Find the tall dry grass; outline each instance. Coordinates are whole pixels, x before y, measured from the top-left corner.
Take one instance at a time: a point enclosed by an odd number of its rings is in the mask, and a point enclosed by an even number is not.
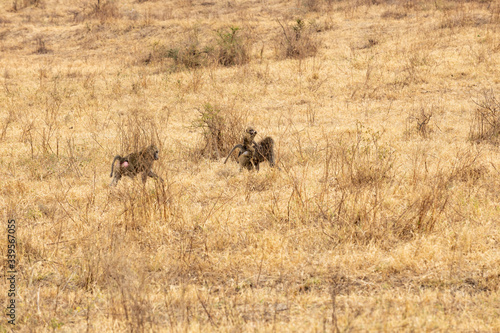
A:
[[[499,188],[498,115],[500,45],[499,28],[500,6],[493,1],[234,1],[230,2],[184,1],[41,0],[0,3],[0,198],[3,219],[16,218],[18,245],[16,331],[499,331],[500,233],[498,221]],[[236,163],[222,162],[247,125],[275,139],[278,170],[264,165],[259,172],[240,172]],[[125,154],[154,142],[161,150],[153,170],[165,180],[163,184],[150,179],[144,187],[139,179],[123,179],[116,188],[109,188],[110,163],[116,154]],[[5,308],[8,283],[5,278],[0,281],[1,303]],[[0,253],[7,258],[7,236],[0,236]],[[6,317],[1,318],[0,331],[11,331]]]

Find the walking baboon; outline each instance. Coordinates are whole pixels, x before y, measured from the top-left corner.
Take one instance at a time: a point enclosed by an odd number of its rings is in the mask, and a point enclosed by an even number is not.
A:
[[[271,137],[267,137],[257,143],[253,140],[257,132],[250,127],[246,131],[244,136],[243,143],[234,146],[230,152],[224,163],[226,163],[229,157],[236,148],[240,149],[238,156],[238,160],[240,164],[240,169],[244,167],[249,170],[251,170],[255,167],[258,172],[259,168],[259,164],[267,160],[269,161],[271,167],[275,167],[274,148],[274,141]]]
[[[150,145],[139,152],[135,152],[123,157],[119,155],[115,156],[112,163],[112,167],[110,177],[113,177],[113,169],[114,171],[114,177],[110,185],[115,187],[122,176],[128,176],[131,178],[135,177],[137,174],[142,172],[142,180],[145,185],[147,177],[157,178],[163,182],[163,179],[155,174],[152,170],[153,162],[159,159],[159,149],[154,145]],[[119,160],[119,167],[114,170],[114,165],[116,160]]]

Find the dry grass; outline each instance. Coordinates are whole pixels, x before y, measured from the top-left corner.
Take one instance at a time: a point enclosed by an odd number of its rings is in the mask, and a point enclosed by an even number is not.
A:
[[[500,200],[500,155],[498,149],[498,98],[500,91],[500,5],[493,1],[196,1],[27,0],[0,2],[0,197],[3,221],[16,218],[18,243],[17,331],[286,331],[472,331],[491,332],[500,331],[500,226],[498,216]],[[264,166],[259,173],[239,172],[237,163],[222,164],[224,156],[248,124],[259,132],[257,139],[270,135],[275,139],[279,171]],[[153,169],[166,180],[163,185],[150,179],[144,188],[140,180],[125,179],[115,188],[109,188],[110,162],[115,154],[129,152],[154,141],[162,155]],[[192,67],[182,59],[200,57],[208,45],[213,58]],[[7,306],[7,280],[0,280],[1,306]],[[7,258],[6,228],[0,244],[1,258]],[[0,331],[11,331],[6,317],[0,318]],[[164,52],[176,47],[184,58]],[[195,53],[186,52],[195,44]]]

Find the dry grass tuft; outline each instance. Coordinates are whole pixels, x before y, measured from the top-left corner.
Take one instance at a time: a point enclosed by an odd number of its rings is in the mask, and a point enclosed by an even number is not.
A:
[[[469,136],[471,141],[476,141],[480,142],[483,141],[498,145],[500,133],[500,101],[498,101],[492,90],[482,92],[484,93],[480,101],[474,102],[477,106],[474,113],[470,132]]]
[[[227,155],[232,147],[241,141],[241,137],[246,127],[245,122],[245,114],[231,108],[225,107],[214,106],[209,103],[205,103],[202,110],[198,110],[200,116],[192,123],[193,127],[201,129],[203,136],[203,146],[200,151],[201,155],[210,158],[219,159]]]
[[[279,38],[278,58],[302,58],[314,56],[317,52],[320,45],[315,29],[310,25],[306,26],[306,22],[302,19],[296,19],[295,23],[287,26],[285,26],[278,20],[280,27],[281,25],[282,33]]]
[[[425,139],[429,138],[429,137],[434,131],[432,124],[430,125],[431,120],[433,115],[433,110],[427,110],[423,107],[418,111],[411,112],[407,119],[406,125],[405,136],[408,138],[412,138],[415,134]]]
[[[119,8],[115,0],[97,0],[94,4],[90,6],[90,9],[86,15],[87,18],[93,19],[97,19],[103,22],[113,18],[119,18],[121,15],[119,11]]]
[[[39,6],[43,4],[42,0],[14,0],[12,3],[11,11],[16,12],[25,8],[32,6],[38,7]]]
[[[217,30],[215,37],[205,43],[201,41],[200,36],[201,32],[197,27],[193,28],[186,38],[173,47],[167,47],[159,44],[155,44],[152,50],[144,61],[146,64],[153,63],[160,63],[165,59],[172,59],[174,64],[174,68],[177,69],[204,67],[213,65],[230,66],[247,64],[250,59],[249,53],[252,45],[250,38],[242,34],[240,28],[235,26],[230,27]]]
[[[37,37],[36,40],[36,48],[35,53],[40,54],[46,54],[52,52],[46,46],[44,41],[42,37]]]
[[[383,181],[393,178],[392,172],[395,159],[395,155],[394,150],[390,147],[380,143],[381,133],[369,129],[365,129],[363,125],[358,124],[355,135],[348,133],[346,137],[342,137],[335,139],[336,145],[330,158],[334,162],[333,177],[337,186],[342,189],[348,189],[367,186],[374,187],[379,187]],[[329,174],[324,178],[331,178]]]

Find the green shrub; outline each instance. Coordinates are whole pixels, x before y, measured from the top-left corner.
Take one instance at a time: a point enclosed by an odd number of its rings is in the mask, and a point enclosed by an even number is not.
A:
[[[315,34],[315,30],[310,25],[306,27],[306,23],[300,18],[295,21],[295,23],[286,27],[278,20],[283,32],[279,40],[279,52],[278,57],[283,58],[298,58],[300,59],[316,55],[320,44]]]

